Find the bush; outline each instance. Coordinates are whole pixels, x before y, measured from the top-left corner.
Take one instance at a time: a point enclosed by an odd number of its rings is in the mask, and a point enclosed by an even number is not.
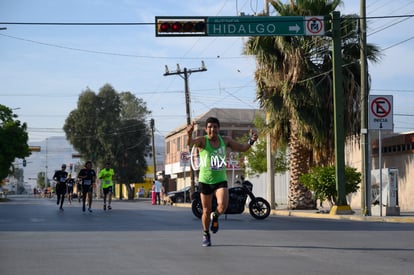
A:
[[[314,192],[315,200],[319,199],[321,201],[328,200],[331,206],[337,203],[336,177],[335,172],[335,166],[330,166],[326,167],[313,167],[310,172],[301,176],[300,179],[301,184],[306,187],[310,190]],[[359,188],[359,184],[361,181],[361,173],[357,172],[355,168],[345,166],[345,187],[346,195],[356,192]]]

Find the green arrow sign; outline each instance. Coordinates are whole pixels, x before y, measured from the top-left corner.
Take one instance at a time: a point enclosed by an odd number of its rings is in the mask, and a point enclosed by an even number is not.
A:
[[[312,35],[324,35],[324,22],[322,16],[309,16],[305,17],[301,16],[250,16],[234,16],[232,17],[207,17],[207,35],[210,36],[289,36]]]

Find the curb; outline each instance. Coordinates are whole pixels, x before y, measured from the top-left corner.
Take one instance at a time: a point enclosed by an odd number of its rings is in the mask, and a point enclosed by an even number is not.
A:
[[[282,210],[272,209],[270,215],[283,216],[297,217],[308,218],[322,219],[341,220],[345,220],[371,222],[377,222],[400,223],[414,223],[414,216],[365,216],[354,214],[341,214],[343,215],[337,214],[321,213],[309,212],[294,210]],[[180,203],[176,203],[172,206],[178,207],[182,207],[191,208],[191,204]],[[247,211],[248,214],[248,208]]]
[[[272,215],[287,216],[310,218],[324,219],[341,220],[363,221],[372,222],[380,222],[403,223],[414,223],[414,217],[400,216],[382,216],[384,217],[376,216],[359,216],[354,214],[344,215],[334,215],[327,213],[309,213],[300,211],[290,210],[272,210],[271,213]]]

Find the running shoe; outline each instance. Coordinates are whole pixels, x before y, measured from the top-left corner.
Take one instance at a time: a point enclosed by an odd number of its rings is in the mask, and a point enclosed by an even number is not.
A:
[[[203,234],[202,245],[204,247],[212,246],[211,245],[210,235],[208,234],[204,235]]]
[[[112,208],[109,204],[108,209],[109,210],[113,209]]]
[[[88,210],[91,214],[93,212],[91,208],[88,208]]]
[[[210,228],[213,233],[217,233],[219,229],[219,227],[218,216],[216,212],[212,212],[211,215],[211,228]]]
[[[106,205],[104,203],[103,208],[104,212],[106,209]]]

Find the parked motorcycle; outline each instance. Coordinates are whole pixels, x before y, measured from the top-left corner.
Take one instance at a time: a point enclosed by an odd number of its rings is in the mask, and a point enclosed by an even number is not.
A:
[[[257,219],[261,220],[267,218],[270,214],[271,209],[268,201],[261,197],[255,197],[253,193],[252,194],[253,185],[250,181],[242,180],[242,183],[238,182],[238,186],[232,187],[228,189],[229,197],[229,203],[225,214],[240,214],[244,212],[247,198],[249,197],[250,201],[248,206],[250,215]],[[193,195],[192,208],[193,213],[196,217],[201,218],[202,214],[202,206],[199,192],[195,191]],[[214,196],[212,206],[214,212],[217,206],[216,198]]]

